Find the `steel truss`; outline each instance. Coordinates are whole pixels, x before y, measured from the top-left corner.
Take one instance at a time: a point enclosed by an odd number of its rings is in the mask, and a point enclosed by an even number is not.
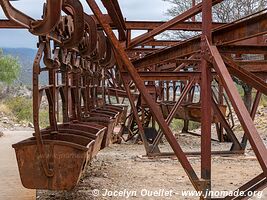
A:
[[[212,18],[212,7],[224,0],[206,0],[167,22],[137,21],[129,21],[125,20],[117,0],[102,1],[109,14],[103,14],[95,0],[86,0],[94,15],[89,15],[84,12],[82,4],[77,0],[47,0],[45,5],[43,18],[36,20],[15,9],[8,0],[0,0],[0,4],[8,20],[0,20],[0,28],[27,29],[34,35],[39,36],[39,50],[35,61],[33,78],[34,98],[34,121],[38,151],[45,158],[45,154],[38,122],[38,112],[41,96],[45,92],[49,102],[50,124],[54,132],[59,130],[57,124],[59,108],[58,101],[59,95],[62,101],[63,121],[67,123],[85,123],[99,117],[103,120],[108,118],[114,114],[114,107],[106,104],[107,100],[111,103],[111,97],[115,97],[117,103],[121,104],[120,100],[127,98],[131,106],[130,120],[137,128],[148,156],[175,155],[186,172],[192,184],[197,191],[211,191],[211,154],[218,154],[243,153],[249,140],[263,172],[253,179],[238,189],[246,192],[250,191],[261,190],[266,187],[267,163],[267,150],[253,122],[262,94],[267,95],[267,71],[266,50],[267,12],[264,10],[231,23],[213,23]],[[174,118],[184,119],[185,125],[183,130],[188,132],[188,121],[192,120],[201,122],[201,152],[184,152],[169,126]],[[247,109],[233,81],[233,75],[258,91],[251,110]],[[167,30],[201,31],[200,35],[184,41],[166,40],[155,40],[155,36]],[[226,115],[225,103],[228,98],[232,107],[237,115],[244,131],[242,142],[238,140]],[[216,123],[218,140],[222,142],[227,138],[232,144],[231,150],[223,152],[211,152],[211,127],[212,123]],[[156,122],[160,128],[152,142],[148,140],[144,123],[144,110],[149,111],[153,128]],[[199,177],[188,160],[188,155],[201,154],[201,177]],[[49,71],[49,84],[41,90],[38,86],[38,75],[43,71]],[[174,152],[168,153],[160,152],[158,145],[164,135]],[[256,54],[265,58],[261,60],[241,60],[236,58],[244,54]],[[53,177],[53,172],[49,167],[49,159],[43,159],[42,165],[47,177]],[[193,103],[196,86],[200,87],[200,100],[198,104]],[[148,32],[135,38],[131,36],[133,30],[147,30]],[[202,12],[202,22],[187,21]],[[39,64],[43,55],[46,68],[40,68]],[[59,80],[55,80],[55,74],[62,74],[61,85]],[[226,197],[223,199],[245,199],[248,197]],[[189,116],[189,112],[201,112],[196,116]],[[213,89],[212,82],[216,82],[217,95]],[[92,128],[100,126],[96,124],[87,125]],[[139,98],[139,109],[135,108]],[[115,34],[114,30],[118,30],[118,38]],[[181,92],[177,101],[177,91]],[[126,117],[120,123],[125,123]]]

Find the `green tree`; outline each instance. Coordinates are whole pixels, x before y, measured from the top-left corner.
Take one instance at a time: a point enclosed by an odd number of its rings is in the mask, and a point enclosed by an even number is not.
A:
[[[17,58],[15,58],[10,55],[4,55],[2,49],[0,49],[0,82],[10,85],[11,84],[18,78],[20,71],[20,65]]]

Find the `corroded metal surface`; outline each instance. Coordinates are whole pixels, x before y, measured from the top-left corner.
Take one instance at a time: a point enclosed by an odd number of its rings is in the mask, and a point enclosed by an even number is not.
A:
[[[181,14],[167,22],[133,21],[125,20],[117,0],[101,1],[109,14],[103,14],[95,0],[86,0],[94,15],[85,14],[82,4],[77,0],[69,0],[55,1],[47,0],[42,19],[34,19],[17,10],[6,0],[1,0],[0,3],[8,19],[0,21],[0,28],[26,28],[33,34],[39,36],[38,51],[33,68],[33,105],[35,137],[14,145],[16,149],[21,176],[25,186],[30,188],[69,189],[75,186],[83,170],[84,164],[90,161],[100,149],[109,145],[115,125],[123,125],[118,137],[127,141],[139,135],[149,156],[167,154],[160,151],[158,144],[164,135],[187,174],[196,191],[211,191],[211,124],[215,123],[219,142],[232,142],[232,148],[225,153],[243,153],[249,141],[264,172],[240,188],[246,191],[266,188],[267,160],[267,150],[253,122],[261,94],[267,94],[266,40],[267,26],[266,10],[254,14],[229,24],[212,22],[212,7],[224,0],[206,0]],[[201,122],[201,152],[191,152],[191,154],[201,154],[201,178],[193,169],[187,157],[187,153],[182,150],[170,127],[173,118],[184,119],[183,131],[188,132],[189,121]],[[239,94],[233,81],[233,75],[258,91],[252,109],[246,107]],[[203,31],[201,35],[185,40],[156,40],[155,36],[167,30]],[[38,117],[40,105],[43,95],[48,102],[50,127],[40,130]],[[238,140],[233,129],[234,125],[232,107],[237,115],[245,134],[242,141]],[[71,159],[57,160],[57,154],[75,154],[81,158],[74,163]],[[50,75],[46,86],[39,88],[39,75],[46,72]],[[248,60],[240,59],[241,55],[256,54],[263,60],[252,59]],[[73,173],[63,179],[61,175],[65,173],[64,164],[73,169]],[[132,38],[133,30],[150,30],[136,38]],[[202,13],[203,22],[196,22],[194,15]],[[131,109],[127,111],[127,106],[123,106],[128,98]],[[152,141],[147,130],[152,130],[153,136]],[[39,173],[30,173],[34,167]],[[39,66],[42,59],[46,67]],[[114,34],[114,30],[118,31],[118,37]],[[26,161],[33,164],[22,165]],[[193,21],[185,21],[192,17]],[[63,184],[57,184],[59,180]],[[128,137],[124,138],[126,132]]]

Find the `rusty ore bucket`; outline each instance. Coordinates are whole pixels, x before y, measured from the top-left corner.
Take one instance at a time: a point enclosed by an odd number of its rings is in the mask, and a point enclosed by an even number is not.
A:
[[[21,179],[23,186],[29,189],[65,190],[70,190],[74,188],[79,181],[81,175],[88,161],[90,161],[95,141],[86,137],[69,134],[58,133],[54,135],[50,134],[46,134],[42,135],[44,154],[39,154],[36,139],[35,137],[24,140],[16,144],[12,145],[15,150]],[[49,167],[54,173],[50,176],[46,175],[42,162],[46,159]],[[45,159],[41,156],[45,154]]]

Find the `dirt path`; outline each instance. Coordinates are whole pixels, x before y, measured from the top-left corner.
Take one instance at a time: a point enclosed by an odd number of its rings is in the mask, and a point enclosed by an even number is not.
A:
[[[15,157],[15,152],[11,145],[19,141],[31,136],[32,132],[26,131],[6,131],[2,137],[0,139],[0,192],[0,199],[3,200],[34,200],[36,196],[36,191],[34,190],[29,190],[24,188],[21,183],[17,166],[16,155]]]

